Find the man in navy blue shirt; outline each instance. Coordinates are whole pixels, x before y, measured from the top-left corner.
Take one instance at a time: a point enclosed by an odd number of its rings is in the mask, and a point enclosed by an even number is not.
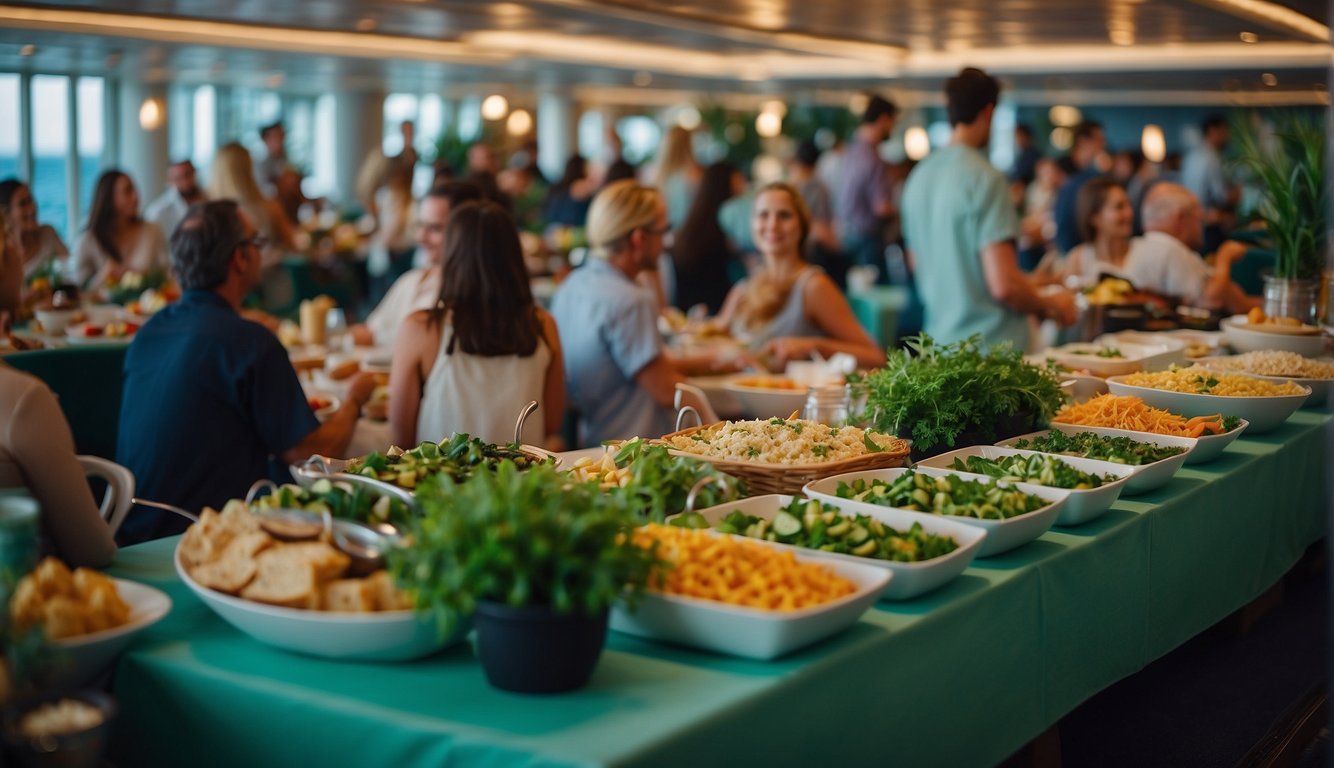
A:
[[[365,373],[352,380],[342,407],[321,425],[314,416],[285,350],[269,330],[238,315],[242,300],[259,284],[262,246],[254,226],[232,200],[193,205],[171,239],[173,270],[184,292],[180,301],[162,310],[140,330],[127,352],[116,459],[136,475],[137,495],[199,512],[205,505],[220,508],[228,499],[243,497],[251,484],[262,477],[282,478],[272,460],[290,464],[316,453],[338,457],[346,450],[362,406],[374,390],[374,378]],[[124,523],[120,537],[125,544],[183,531],[186,520],[139,508]]]

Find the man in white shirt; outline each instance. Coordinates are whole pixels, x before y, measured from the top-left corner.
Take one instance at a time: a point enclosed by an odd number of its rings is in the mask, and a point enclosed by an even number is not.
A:
[[[412,312],[434,308],[439,296],[441,269],[447,227],[452,211],[464,203],[482,199],[482,191],[471,182],[449,181],[435,185],[420,202],[417,223],[417,241],[420,254],[425,256],[425,266],[409,270],[396,280],[364,323],[354,326],[351,330],[354,341],[363,346],[392,347],[402,323]]]
[[[173,163],[168,169],[168,188],[150,204],[145,211],[145,219],[159,225],[165,237],[169,238],[183,219],[191,205],[205,201],[206,197],[198,182],[196,170],[189,158]]]
[[[1124,276],[1138,288],[1179,298],[1193,305],[1211,309],[1225,309],[1234,313],[1243,313],[1260,304],[1259,299],[1247,296],[1230,278],[1231,265],[1245,256],[1246,246],[1235,241],[1227,241],[1216,251],[1212,268],[1196,252],[1203,239],[1203,211],[1195,196],[1183,186],[1171,183],[1158,183],[1147,192],[1142,208],[1145,236],[1134,240],[1124,267]]]

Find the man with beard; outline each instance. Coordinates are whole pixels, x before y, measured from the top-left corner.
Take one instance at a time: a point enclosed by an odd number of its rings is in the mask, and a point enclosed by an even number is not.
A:
[[[198,182],[195,168],[189,159],[183,159],[168,167],[168,188],[146,208],[145,215],[147,220],[158,224],[165,237],[169,238],[184,218],[191,205],[205,201],[206,197]]]

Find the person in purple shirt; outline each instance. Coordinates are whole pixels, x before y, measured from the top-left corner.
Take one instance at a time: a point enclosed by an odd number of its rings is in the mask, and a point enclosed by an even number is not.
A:
[[[871,95],[854,138],[844,153],[841,177],[835,191],[835,209],[839,231],[845,254],[852,264],[877,266],[883,276],[885,272],[883,232],[884,219],[895,213],[885,165],[877,149],[893,133],[898,109],[894,103],[878,95]]]

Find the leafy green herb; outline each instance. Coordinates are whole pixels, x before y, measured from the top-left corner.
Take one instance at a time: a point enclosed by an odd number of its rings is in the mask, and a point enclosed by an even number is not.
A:
[[[980,335],[952,344],[940,345],[925,334],[904,341],[908,349],[891,350],[885,367],[868,374],[867,413],[874,414],[874,429],[912,439],[919,449],[940,445],[953,446],[960,433],[975,432],[986,442],[995,439],[997,426],[1013,416],[1023,415],[1038,423],[1047,423],[1064,401],[1055,372],[1024,363],[1021,353],[1001,344],[984,353]]]
[[[1082,432],[1071,435],[1052,429],[1048,434],[1036,438],[1016,441],[1011,447],[1043,452],[1071,455],[1114,462],[1131,466],[1136,466],[1153,463],[1183,453],[1185,449],[1178,447],[1162,447],[1149,443],[1140,442],[1124,436],[1110,437],[1091,432]]]
[[[641,521],[623,496],[602,493],[592,484],[569,485],[568,476],[542,464],[524,473],[506,460],[493,472],[480,472],[458,485],[439,475],[425,480],[416,493],[422,514],[410,521],[411,547],[396,548],[389,555],[389,567],[398,585],[412,594],[415,610],[435,616],[443,633],[451,633],[460,617],[470,614],[478,601],[493,601],[513,606],[548,605],[559,613],[597,614],[630,590],[631,599],[643,588],[654,569],[663,565],[654,550],[637,546],[626,534]]]
[[[814,456],[824,458],[827,454],[830,447],[826,444],[817,444],[812,447],[812,452]]]
[[[1241,418],[1236,416],[1224,416],[1222,422],[1223,426],[1223,430],[1222,434],[1230,433],[1241,426]]]
[[[864,445],[868,451],[873,453],[878,452],[882,452],[886,449],[870,438],[871,431],[866,429],[863,433],[863,441]]]
[[[1207,394],[1211,393],[1212,389],[1219,384],[1219,380],[1212,375],[1206,377],[1202,375],[1196,375],[1193,380],[1199,387],[1198,392],[1202,394]]]
[[[631,481],[627,486],[610,489],[608,493],[623,497],[628,505],[651,522],[663,522],[667,516],[677,514],[685,508],[685,502],[691,488],[706,477],[714,478],[715,482],[706,484],[697,495],[695,507],[702,509],[744,496],[744,485],[740,480],[719,471],[711,463],[682,456],[673,456],[665,446],[649,444],[642,440],[636,439],[625,442],[614,457],[617,467],[628,467],[631,473]]]

